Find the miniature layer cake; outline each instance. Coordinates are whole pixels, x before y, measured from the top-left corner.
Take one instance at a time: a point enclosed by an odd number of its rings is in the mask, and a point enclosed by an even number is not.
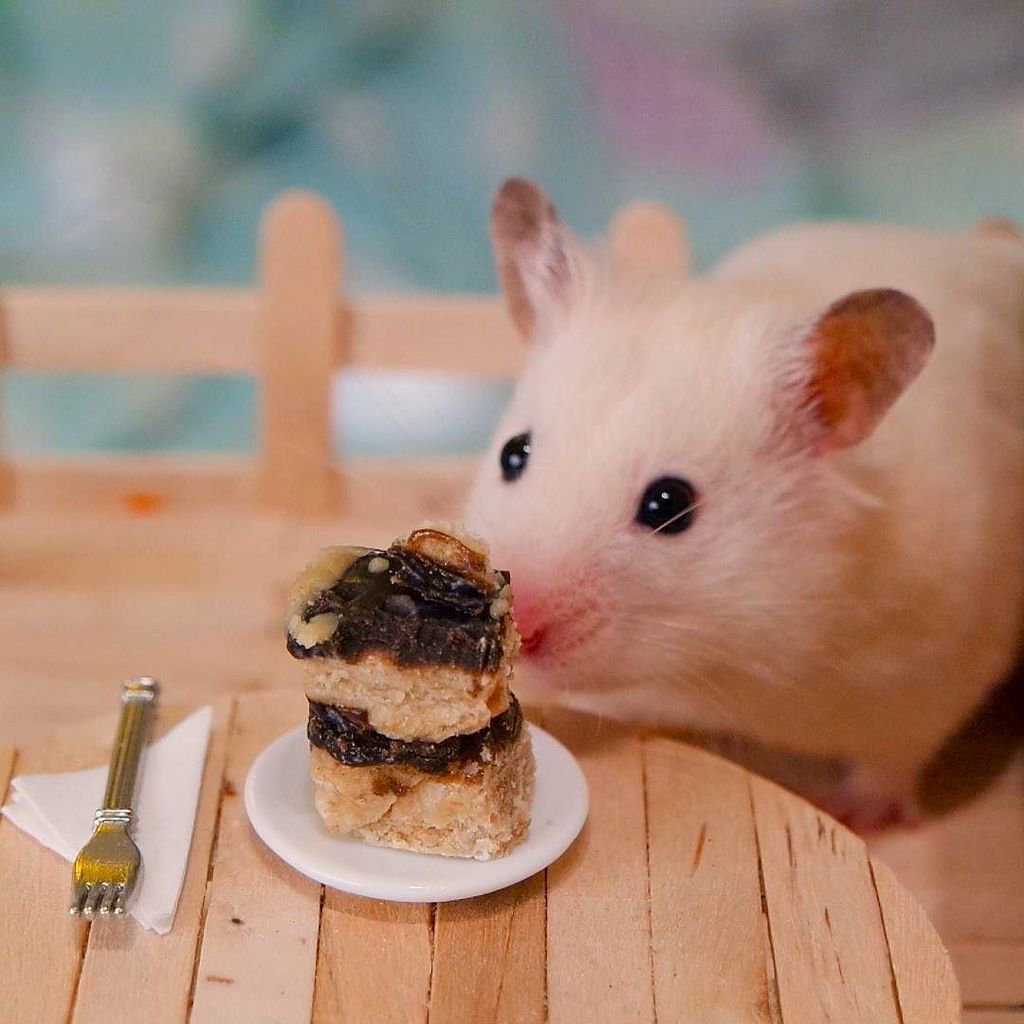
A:
[[[328,828],[378,844],[432,853],[488,859],[506,854],[528,831],[534,767],[527,728],[509,685],[519,641],[511,611],[508,576],[490,569],[486,552],[478,542],[437,528],[423,528],[385,549],[330,548],[295,582],[288,608],[288,650],[308,668],[306,687],[315,805]]]

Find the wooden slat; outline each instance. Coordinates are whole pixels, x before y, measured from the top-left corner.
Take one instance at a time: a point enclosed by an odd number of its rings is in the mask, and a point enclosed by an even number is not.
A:
[[[14,748],[0,748],[0,806],[6,799],[8,785],[14,768],[16,756],[16,752]]]
[[[655,1020],[650,937],[646,835],[640,741],[609,722],[565,712],[553,712],[545,718],[548,728],[575,752],[587,776],[591,799],[590,817],[580,838],[567,854],[548,870],[548,1005],[551,1024],[642,1022]]]
[[[657,1016],[659,1021],[737,1020],[749,1024],[772,1024],[772,998],[764,948],[766,922],[762,912],[756,836],[746,773],[727,762],[668,740],[653,740],[644,745],[651,889],[652,939]]]
[[[356,368],[465,374],[490,378],[503,378],[517,376],[527,353],[500,302],[492,296],[413,296],[368,298],[348,305],[343,314],[345,337],[342,349],[344,365]]]
[[[872,863],[872,870],[884,924],[893,973],[898,991],[903,1023],[908,1024],[956,1024],[960,1016],[960,994],[949,955],[922,909],[898,882],[893,874],[883,863]]]
[[[817,811],[769,782],[750,777],[782,1021],[786,1024],[820,1024],[825,1020],[854,1024],[932,1024],[936,1021],[902,1018],[896,1000],[887,944],[864,843]]]
[[[289,1021],[309,1021],[312,1005],[320,905],[320,886],[291,870],[262,844],[248,823],[242,798],[246,775],[256,755],[285,730],[302,721],[305,702],[299,689],[292,693],[254,694],[238,703],[232,726],[218,837],[200,958],[197,969],[192,1024],[218,1024],[231,1019]]]
[[[171,932],[161,937],[131,921],[96,924],[91,928],[78,988],[72,1024],[107,1024],[111,1021],[145,1020],[149,1024],[178,1024],[185,1021],[203,913],[209,862],[215,835],[226,751],[231,702],[224,697],[215,702],[213,723],[187,873]],[[168,727],[171,709],[161,709],[162,728]],[[131,984],[124,984],[127,963],[130,967]],[[176,719],[186,712],[173,709]]]
[[[688,276],[690,268],[690,253],[685,224],[672,210],[658,203],[636,202],[626,205],[617,212],[611,225],[611,245],[616,262],[642,275],[662,275],[682,279]]]
[[[436,919],[429,1024],[541,1024],[544,1020],[546,961],[545,879],[543,872],[512,888],[476,900],[438,904]]]
[[[0,365],[31,371],[146,372],[213,375],[257,373],[261,363],[259,348],[259,296],[251,289],[175,289],[140,291],[108,289],[12,288],[0,290]],[[371,296],[345,301],[336,296],[331,314],[337,328],[330,363],[365,369],[440,372],[498,378],[515,376],[526,354],[498,299],[490,295],[413,296]]]
[[[0,817],[0,877],[18,880],[5,889],[3,911],[0,915],[0,989],[4,1019],[35,1024],[66,1024],[72,1007],[89,924],[68,917],[67,909],[70,893],[70,866],[60,856],[45,849],[7,820]],[[18,751],[17,769],[19,774],[83,769],[103,763],[107,759],[116,717],[107,716]]]
[[[237,457],[152,455],[148,456],[101,456],[85,459],[36,459],[16,462],[18,485],[18,511],[63,515],[73,507],[76,515],[91,511],[121,518],[156,519],[226,510],[250,514],[257,493],[255,463]],[[337,515],[343,511],[370,521],[382,510],[390,507],[415,512],[422,507],[425,515],[452,514],[465,490],[477,463],[476,458],[452,457],[427,462],[406,460],[357,460],[347,463],[344,481],[345,503],[335,500]],[[50,522],[51,529],[61,523]]]
[[[999,1009],[1001,1008],[965,1009],[962,1020],[964,1024],[1024,1024],[1024,1007]]]
[[[314,1024],[341,1024],[345,1022],[395,1022],[418,1024],[427,1020],[431,971],[432,905],[389,903],[359,898],[327,888],[322,910],[313,1017]]]
[[[270,507],[288,512],[314,515],[326,512],[334,499],[334,472],[332,468],[331,382],[338,344],[338,295],[342,264],[340,228],[328,203],[308,192],[287,193],[275,201],[265,216],[262,233],[260,326],[263,452],[263,494]]]
[[[252,373],[256,365],[256,298],[252,291],[227,289],[146,291],[18,288],[0,290],[0,348],[7,366],[30,370],[105,371],[146,371],[215,374]]]
[[[74,508],[76,513],[96,512],[118,517],[151,519],[219,508],[248,509],[254,504],[256,493],[255,464],[252,460],[229,456],[98,455],[86,457],[40,457],[14,463],[18,486],[17,509],[35,512],[46,511],[58,516]]]

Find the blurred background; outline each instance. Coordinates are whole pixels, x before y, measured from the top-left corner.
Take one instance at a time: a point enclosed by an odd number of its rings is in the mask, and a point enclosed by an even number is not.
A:
[[[570,0],[492,4],[474,0],[189,0],[165,5],[130,0],[0,0],[0,283],[125,285],[244,284],[251,281],[260,211],[284,187],[313,187],[332,202],[347,226],[348,291],[492,291],[495,285],[485,230],[490,196],[501,179],[515,172],[537,178],[583,235],[599,233],[618,204],[637,197],[666,201],[687,218],[699,268],[757,232],[792,220],[828,217],[884,219],[955,228],[992,214],[1024,217],[1024,5],[1018,0],[715,0]],[[18,375],[4,379],[7,437],[18,452],[155,449],[244,452],[254,447],[256,395],[249,381]],[[364,374],[337,382],[337,425],[350,454],[419,455],[481,448],[507,396],[506,388],[443,378]]]

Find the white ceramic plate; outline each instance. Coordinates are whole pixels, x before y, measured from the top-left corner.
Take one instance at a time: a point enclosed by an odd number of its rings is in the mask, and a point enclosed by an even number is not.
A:
[[[445,857],[377,847],[328,833],[315,809],[309,775],[310,756],[304,727],[299,727],[278,738],[257,757],[247,777],[244,796],[247,813],[256,832],[271,850],[297,871],[325,885],[361,896],[404,902],[439,902],[468,898],[499,890],[535,874],[563,855],[579,833],[587,816],[589,799],[585,779],[579,765],[566,748],[546,732],[531,724],[530,731],[537,771],[530,830],[526,840],[505,857],[489,861]]]

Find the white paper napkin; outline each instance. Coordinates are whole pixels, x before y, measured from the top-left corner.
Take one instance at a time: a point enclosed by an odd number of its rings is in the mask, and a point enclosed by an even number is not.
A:
[[[185,719],[145,751],[136,799],[137,823],[133,834],[142,854],[144,872],[128,911],[144,926],[162,935],[171,929],[187,866],[212,720],[212,708],[204,707]],[[12,798],[0,813],[71,863],[92,832],[94,812],[102,802],[107,776],[107,765],[77,772],[27,775],[12,779]]]

